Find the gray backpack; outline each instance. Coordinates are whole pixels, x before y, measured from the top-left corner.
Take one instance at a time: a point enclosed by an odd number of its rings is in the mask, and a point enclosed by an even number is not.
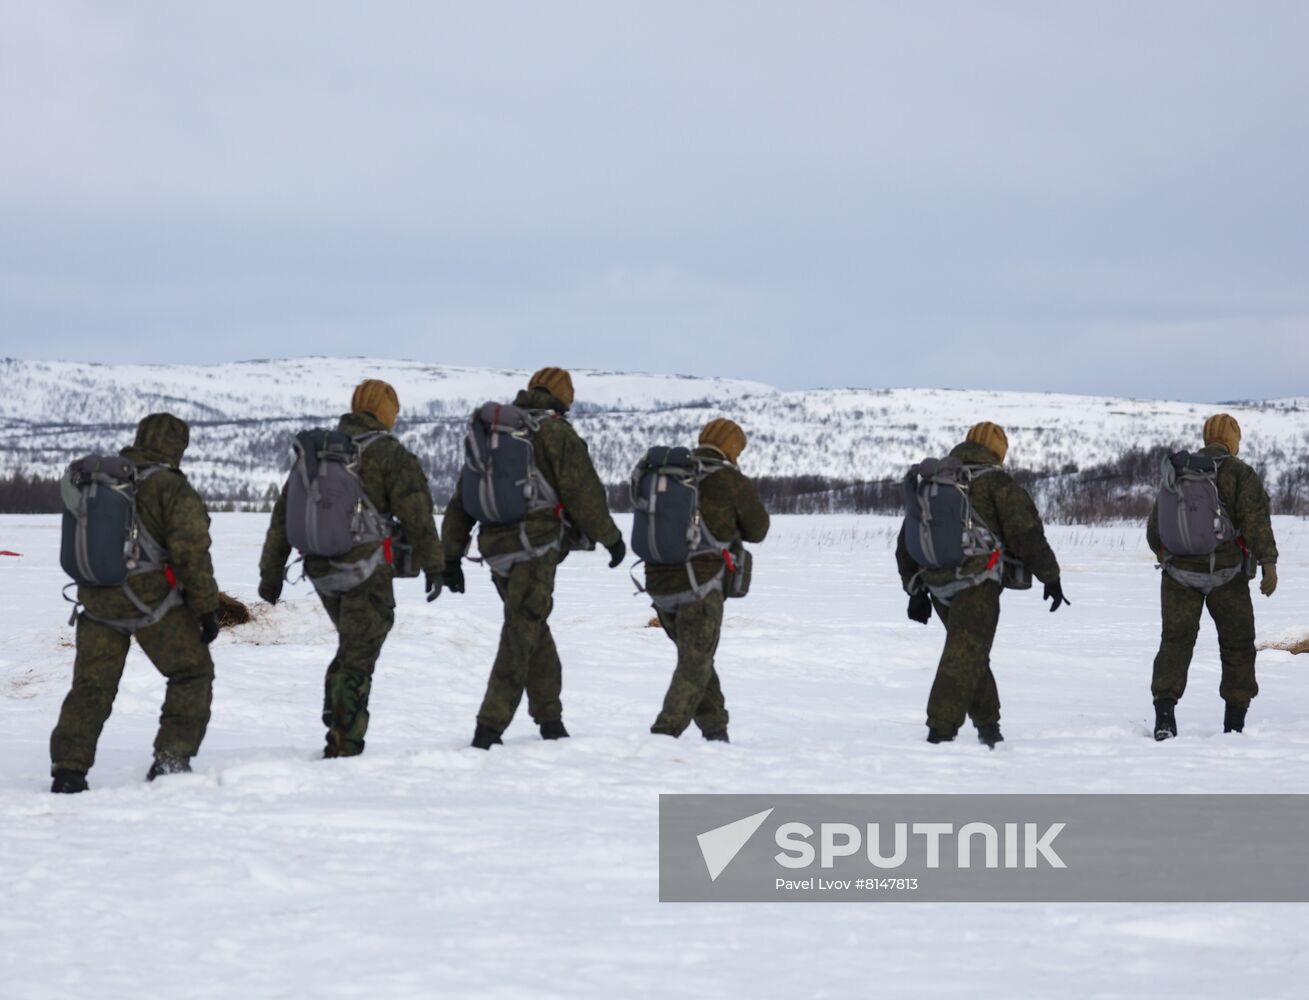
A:
[[[533,438],[549,411],[529,411],[511,405],[487,402],[471,415],[465,440],[465,461],[461,475],[461,494],[465,509],[479,524],[500,526],[522,523],[533,512],[554,509],[557,516],[561,514],[558,494],[540,472],[535,461]]]
[[[1199,454],[1179,452],[1167,457],[1162,463],[1160,483],[1157,496],[1159,534],[1164,547],[1171,555],[1192,556],[1211,556],[1221,543],[1237,539],[1237,532],[1234,523],[1223,507],[1217,488],[1217,477],[1222,459]]]
[[[997,466],[966,464],[953,456],[941,459],[926,459],[909,469],[903,481],[905,509],[904,532],[906,549],[914,562],[924,569],[956,569],[956,579],[949,584],[931,587],[932,594],[946,604],[959,592],[990,579],[1021,590],[1031,584],[1018,562],[1005,559],[1002,542],[975,512],[971,502],[971,487],[976,478],[999,471]],[[983,554],[990,557],[985,569],[979,574],[964,576],[960,570],[967,560]]]
[[[182,600],[168,560],[168,551],[150,534],[139,517],[136,502],[137,486],[162,467],[157,465],[138,466],[121,456],[92,454],[70,463],[61,481],[63,511],[60,565],[74,582],[65,588],[65,598],[71,586],[120,587],[142,615],[133,619],[109,620],[87,616],[122,631],[131,631],[155,623]],[[132,575],[163,570],[170,584],[169,596],[156,608],[143,605],[127,582]],[[74,623],[81,608],[76,601],[70,624]]]
[[[380,547],[369,557],[350,563],[330,563],[334,572],[310,579],[320,594],[340,594],[364,582],[382,563],[395,564],[392,546],[393,520],[381,514],[365,492],[359,474],[360,461],[368,446],[389,434],[383,431],[354,436],[338,431],[316,429],[298,433],[292,445],[293,463],[286,486],[286,523],[288,542],[303,556],[338,558],[363,543],[378,542]]]
[[[675,595],[651,595],[656,607],[666,610],[703,598],[714,590],[722,588],[726,597],[744,597],[748,592],[752,567],[751,555],[736,539],[725,541],[715,538],[704,523],[700,507],[701,486],[707,477],[729,466],[727,462],[697,457],[686,447],[653,446],[634,468],[629,481],[634,515],[632,547],[640,562],[652,565],[684,565],[688,576],[689,590]],[[706,555],[721,556],[724,565],[712,579],[699,583],[691,561]],[[640,593],[644,592],[632,567],[632,577]]]

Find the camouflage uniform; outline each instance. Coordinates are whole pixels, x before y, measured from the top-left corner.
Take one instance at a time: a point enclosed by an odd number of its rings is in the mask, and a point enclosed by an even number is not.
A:
[[[339,595],[318,595],[338,632],[338,650],[327,670],[322,718],[327,730],[327,756],[352,756],[363,752],[369,719],[368,704],[374,667],[394,621],[393,568],[384,562],[365,582]],[[395,518],[418,566],[430,573],[440,573],[441,552],[427,479],[416,457],[390,434],[371,442],[361,456],[359,473],[364,493],[382,515]],[[273,510],[260,563],[261,581],[279,589],[291,551],[286,524],[287,493],[285,486]],[[310,556],[304,558],[305,573],[313,580],[333,572],[331,563],[356,562],[376,554],[378,542],[363,543],[338,559]],[[384,426],[372,413],[356,412],[341,417],[338,430],[356,436],[386,431]]]
[[[999,619],[1001,584],[989,581],[955,594],[948,608],[933,597],[933,603],[948,633],[927,705],[927,724],[942,736],[954,736],[968,715],[977,727],[1000,721],[998,690],[990,666],[990,653]],[[1020,560],[1034,577],[1047,584],[1059,581],[1059,565],[1045,537],[1043,523],[1029,494],[1000,466],[997,454],[973,442],[964,442],[950,453],[965,464],[998,466],[996,471],[975,478],[969,491],[976,516],[1001,540],[1006,555]],[[905,591],[910,593],[920,569],[908,553],[902,527],[896,550],[897,565]],[[923,569],[920,580],[929,586],[944,586],[957,578],[955,569]],[[959,572],[965,578],[984,571],[989,556],[979,555],[966,560]]]
[[[725,597],[720,589],[701,600],[684,604],[670,611],[656,609],[661,625],[678,650],[677,664],[661,710],[650,732],[678,736],[694,721],[704,735],[725,732],[730,718],[713,660],[720,639]],[[706,477],[701,486],[700,510],[708,531],[720,541],[763,542],[769,529],[770,519],[751,480],[732,464]],[[645,565],[647,591],[654,597],[686,592],[689,582],[685,566]],[[724,568],[722,557],[708,554],[691,561],[697,583],[705,583]],[[723,455],[714,449],[698,448],[693,453],[696,457],[723,461]]]
[[[526,689],[531,717],[538,725],[561,720],[561,664],[547,620],[552,610],[556,566],[586,537],[608,548],[622,538],[608,511],[605,491],[591,461],[586,444],[563,415],[567,408],[546,390],[538,388],[520,392],[513,404],[521,409],[551,412],[533,436],[535,461],[543,477],[557,492],[567,520],[563,525],[551,510],[533,512],[526,520],[526,535],[532,547],[543,546],[563,536],[560,550],[514,564],[505,577],[493,573],[493,581],[505,607],[499,648],[476,722],[499,734],[509,726]],[[458,563],[468,550],[475,522],[465,509],[459,483],[445,511],[442,530],[446,561]],[[482,525],[478,531],[478,549],[483,558],[522,552],[521,525]]]
[[[165,548],[184,601],[153,624],[134,630],[138,644],[168,682],[155,747],[155,755],[185,761],[198,752],[209,722],[214,670],[209,651],[202,641],[199,618],[218,609],[219,600],[210,557],[209,518],[204,503],[177,467],[190,440],[187,424],[168,414],[153,414],[140,423],[135,444],[120,453],[138,467],[160,466],[137,486],[136,503],[143,526]],[[93,766],[98,738],[111,711],[131,643],[131,634],[94,619],[117,621],[141,617],[141,612],[119,587],[78,587],[78,599],[85,609],[78,617],[73,681],[50,741],[52,772],[63,769],[84,773]],[[131,575],[127,584],[146,607],[159,607],[172,590],[164,570]]]
[[[1243,573],[1207,594],[1184,585],[1164,572],[1161,583],[1162,640],[1153,666],[1152,692],[1155,699],[1179,700],[1184,692],[1202,610],[1207,606],[1218,633],[1221,665],[1220,696],[1227,702],[1244,708],[1259,693],[1255,676],[1255,625],[1248,577]],[[1257,564],[1276,564],[1278,554],[1271,523],[1269,497],[1256,471],[1221,445],[1210,445],[1199,453],[1221,460],[1217,474],[1218,497]],[[1209,556],[1170,556],[1164,551],[1158,528],[1157,503],[1147,523],[1147,537],[1151,550],[1181,570],[1210,573]],[[1222,542],[1214,554],[1214,570],[1240,566],[1245,558],[1239,541]]]

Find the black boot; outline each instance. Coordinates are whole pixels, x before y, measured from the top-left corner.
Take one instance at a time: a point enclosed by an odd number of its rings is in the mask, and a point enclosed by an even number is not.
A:
[[[160,776],[181,773],[191,773],[191,768],[188,758],[169,753],[164,753],[157,755],[146,776],[146,780],[152,782]]]
[[[725,729],[703,733],[703,738],[707,741],[730,743],[728,731]]]
[[[1224,733],[1234,732],[1241,733],[1244,726],[1248,705],[1240,705],[1230,702],[1225,702]]]
[[[494,745],[502,745],[501,733],[489,727],[477,723],[471,746],[479,749],[488,750]]]
[[[985,745],[990,749],[994,749],[996,744],[1004,740],[998,722],[977,725],[977,733],[979,742]]]
[[[1161,698],[1154,701],[1156,716],[1154,730],[1154,740],[1161,741],[1177,736],[1177,726],[1174,711],[1176,701],[1172,699]]]
[[[67,768],[59,768],[54,771],[51,792],[61,794],[72,794],[87,791],[89,786],[87,782],[85,773]]]
[[[569,734],[561,720],[549,720],[541,723],[539,727],[542,739],[547,740],[556,740],[565,738],[569,738]]]
[[[933,728],[929,727],[929,732],[927,736],[927,742],[933,744],[938,744],[955,740],[955,734],[946,734]]]

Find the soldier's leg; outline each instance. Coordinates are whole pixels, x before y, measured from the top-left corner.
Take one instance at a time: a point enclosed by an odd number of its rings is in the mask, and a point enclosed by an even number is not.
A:
[[[172,610],[154,625],[140,630],[136,637],[142,649],[166,680],[166,691],[154,747],[156,756],[170,756],[187,760],[199,751],[210,717],[214,668],[209,651],[201,639],[198,619],[188,607],[180,606]]]
[[[325,755],[330,756],[352,756],[363,752],[369,720],[368,706],[374,667],[393,624],[395,605],[391,573],[383,567],[362,584],[332,599],[323,601],[338,630],[338,649],[325,677],[325,706],[323,720],[328,729]]]
[[[500,734],[508,727],[522,698],[538,647],[548,633],[547,621],[553,607],[553,588],[558,555],[551,552],[538,558],[515,564],[507,577],[496,575],[493,580],[504,604],[504,617],[499,648],[492,668],[483,702],[477,716],[477,723]],[[550,683],[547,663],[542,688],[547,689]],[[554,648],[552,637],[548,642],[552,652]],[[553,652],[553,661],[557,664],[557,652]]]
[[[996,681],[989,659],[997,628],[1000,611],[1000,601],[997,596],[995,607],[995,619],[990,628],[990,639],[986,648],[987,659],[977,683],[972,701],[968,709],[968,716],[976,727],[999,722],[1001,705]]]
[[[673,616],[661,611],[660,620],[677,645],[677,664],[660,712],[650,731],[677,736],[686,729],[704,701],[713,675],[713,658],[718,643],[723,613],[723,595],[716,591],[703,599],[681,606]],[[717,729],[726,727],[726,711],[721,702],[720,688],[717,693],[719,704],[715,706],[712,699],[706,709],[705,720],[714,722],[721,713],[722,723]]]
[[[542,625],[541,633],[529,664],[525,687],[530,715],[537,724],[562,720],[561,690],[562,686],[562,669],[556,646],[548,623]]]
[[[130,645],[130,637],[82,615],[77,619],[76,650],[72,686],[64,701],[58,721],[50,740],[52,770],[65,769],[86,773],[94,764],[98,739],[112,708]]]
[[[1161,584],[1161,643],[1154,662],[1151,690],[1154,699],[1180,700],[1185,689],[1205,598],[1200,591],[1182,585],[1164,572]]]
[[[711,734],[723,732],[727,729],[730,718],[725,702],[720,680],[715,667],[711,667],[709,680],[695,714],[694,721],[703,734]]]
[[[974,696],[968,710],[968,715],[976,727],[999,722],[1001,705],[995,678],[989,663],[989,649],[988,651],[988,663],[982,671],[975,689]]]
[[[944,735],[954,735],[963,723],[989,669],[989,659],[999,616],[1001,586],[997,583],[989,581],[963,591],[954,597],[944,619],[947,636],[927,704],[927,723],[935,731]],[[998,694],[994,700],[994,709],[998,720]]]
[[[338,649],[325,674],[324,685],[324,695],[321,716],[324,725],[330,728],[332,723],[331,692],[331,680],[340,646],[339,627],[341,603],[340,595],[324,595],[320,593],[318,597],[333,626],[338,632]]]
[[[1217,629],[1222,671],[1219,695],[1227,702],[1240,707],[1246,706],[1258,693],[1255,671],[1256,654],[1255,643],[1256,632],[1248,578],[1241,574],[1224,586],[1213,590],[1208,598],[1208,609]]]

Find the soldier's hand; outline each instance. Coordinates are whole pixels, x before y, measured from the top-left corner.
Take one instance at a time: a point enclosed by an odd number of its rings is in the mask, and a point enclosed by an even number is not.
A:
[[[275,605],[279,600],[282,589],[282,585],[281,581],[272,582],[268,581],[262,581],[258,588],[258,593],[261,599],[271,605]]]
[[[444,587],[454,593],[461,594],[465,592],[465,579],[460,559],[448,561],[442,574],[442,580]]]
[[[910,595],[907,614],[910,620],[923,624],[928,624],[933,608],[929,592],[924,590]]]
[[[1043,599],[1052,601],[1050,609],[1051,613],[1057,611],[1061,604],[1071,606],[1071,602],[1067,600],[1064,594],[1060,580],[1057,579],[1044,585]]]
[[[219,633],[219,627],[216,612],[210,612],[200,616],[200,629],[202,641],[206,646],[212,643],[217,637]]]
[[[621,535],[618,540],[607,548],[611,558],[609,564],[609,568],[617,568],[624,560],[627,553],[627,547]]]
[[[425,571],[426,599],[428,603],[434,602],[440,595],[442,588],[442,574],[433,570]]]
[[[1262,565],[1262,577],[1260,585],[1260,592],[1265,596],[1271,596],[1276,589],[1278,581],[1275,563],[1266,563]]]

